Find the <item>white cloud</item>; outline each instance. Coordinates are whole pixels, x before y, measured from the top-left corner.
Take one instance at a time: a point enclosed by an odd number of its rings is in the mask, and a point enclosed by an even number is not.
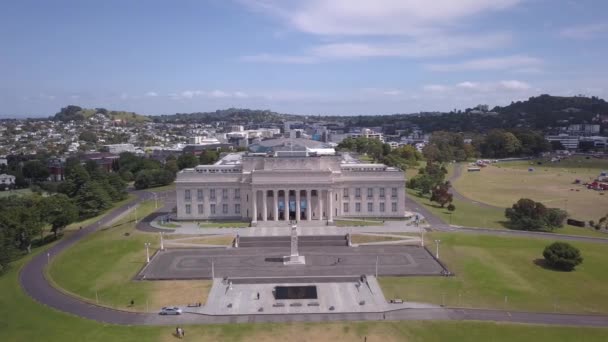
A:
[[[457,20],[485,12],[501,10],[512,7],[520,2],[520,0],[436,0],[432,1],[424,0],[385,0],[365,1],[343,0],[315,0],[294,2],[279,0],[242,0],[254,10],[280,18],[290,27],[298,31],[318,35],[332,35],[336,36],[355,35],[416,35],[427,34],[435,31],[437,27],[450,26]]]
[[[426,85],[422,88],[426,91],[431,92],[443,92],[448,90],[449,88],[448,86],[436,84],[432,84],[430,85]]]
[[[158,95],[159,94],[153,91],[149,91],[151,92],[148,92],[144,95],[147,97],[157,97]]]
[[[240,91],[236,91],[235,93],[234,91],[234,97],[239,98],[245,98],[249,97],[249,95],[245,93]]]
[[[287,64],[308,64],[317,62],[318,58],[311,56],[284,55],[277,55],[264,53],[262,54],[243,56],[239,59],[248,62],[272,63]]]
[[[43,93],[39,94],[39,97],[44,100],[55,100],[56,98],[56,96]]]
[[[528,83],[516,80],[508,80],[504,81],[500,81],[498,85],[499,85],[499,87],[504,89],[507,90],[527,90],[531,88],[531,87]]]
[[[456,87],[460,88],[469,89],[475,89],[479,87],[479,83],[478,83],[466,81],[457,84]]]
[[[538,70],[543,63],[541,59],[533,57],[521,55],[514,55],[512,56],[476,59],[466,61],[458,63],[440,64],[432,64],[426,65],[426,68],[433,71],[462,71],[485,70],[504,70],[508,69],[523,70]]]
[[[568,27],[561,30],[560,33],[561,36],[567,38],[583,40],[587,40],[602,36],[604,33],[608,32],[608,23],[596,23],[594,24],[590,24]]]
[[[405,57],[412,58],[456,55],[465,52],[506,46],[511,40],[510,34],[503,32],[469,33],[459,31],[458,21],[484,12],[502,10],[518,4],[521,0],[408,0],[385,0],[365,1],[343,0],[314,0],[293,2],[276,0],[240,0],[254,10],[281,19],[291,30],[333,39],[331,43],[314,44],[306,49],[300,54],[279,54],[263,53],[240,57],[242,61],[253,62],[303,64],[315,63],[332,59],[387,57]]]
[[[213,90],[209,94],[208,93],[209,97],[218,98],[230,97],[232,95],[230,94],[220,90]]]

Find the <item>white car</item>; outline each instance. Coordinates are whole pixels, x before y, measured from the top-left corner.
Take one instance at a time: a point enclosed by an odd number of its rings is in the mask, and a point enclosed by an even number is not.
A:
[[[183,310],[177,307],[164,307],[160,310],[159,314],[162,315],[181,315]]]

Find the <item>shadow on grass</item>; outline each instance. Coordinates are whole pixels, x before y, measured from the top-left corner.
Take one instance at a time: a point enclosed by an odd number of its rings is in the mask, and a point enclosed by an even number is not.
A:
[[[567,273],[571,271],[569,271],[552,267],[547,263],[545,259],[540,258],[536,258],[538,259],[533,260],[533,264],[534,264],[537,266],[546,270],[552,271],[560,273]]]

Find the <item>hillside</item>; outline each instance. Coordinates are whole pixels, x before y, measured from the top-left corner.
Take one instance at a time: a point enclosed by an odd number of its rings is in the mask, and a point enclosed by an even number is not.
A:
[[[96,114],[100,114],[111,120],[120,120],[133,123],[145,122],[152,120],[147,116],[141,115],[133,112],[119,111],[110,111],[104,108],[88,109],[73,105],[68,105],[62,109],[52,117],[53,120],[65,122],[72,121],[82,121],[88,119]]]
[[[152,117],[155,122],[170,122],[193,123],[193,122],[202,123],[228,122],[241,123],[278,123],[287,120],[302,120],[306,117],[295,115],[278,113],[267,110],[256,110],[246,109],[230,108],[223,110],[217,110],[213,112],[178,113],[170,115],[162,115]]]

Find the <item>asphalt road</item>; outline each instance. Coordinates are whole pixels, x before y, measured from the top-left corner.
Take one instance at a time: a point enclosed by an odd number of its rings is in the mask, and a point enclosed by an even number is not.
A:
[[[62,251],[78,242],[82,238],[102,228],[104,225],[128,211],[131,204],[125,204],[111,212],[102,219],[63,239],[49,249],[48,253],[40,253],[24,266],[19,275],[19,281],[24,291],[36,301],[51,308],[80,317],[105,323],[121,325],[160,325],[238,323],[247,322],[303,322],[395,320],[471,320],[579,326],[608,326],[608,316],[600,315],[583,315],[518,312],[494,310],[445,308],[437,309],[407,309],[376,313],[326,313],[322,314],[238,315],[214,316],[191,314],[185,314],[181,316],[162,316],[152,313],[133,313],[105,308],[81,301],[52,287],[44,276],[44,269],[49,260]],[[134,192],[140,201],[150,194],[145,192]],[[428,215],[428,219],[433,219],[433,215]]]

